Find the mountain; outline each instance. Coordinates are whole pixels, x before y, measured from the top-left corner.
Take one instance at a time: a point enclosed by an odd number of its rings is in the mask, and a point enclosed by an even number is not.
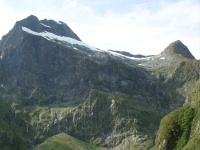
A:
[[[65,133],[79,140],[81,140],[89,144],[111,149],[148,149],[154,145],[154,141],[159,125],[161,118],[168,113],[182,106],[184,102],[199,78],[200,72],[200,61],[195,59],[184,44],[179,41],[172,42],[161,54],[148,56],[136,55],[112,50],[106,51],[99,49],[82,42],[78,36],[64,23],[51,20],[40,20],[34,16],[30,16],[20,21],[16,22],[12,30],[0,40],[0,112],[0,147],[3,149],[32,149],[54,135]]]

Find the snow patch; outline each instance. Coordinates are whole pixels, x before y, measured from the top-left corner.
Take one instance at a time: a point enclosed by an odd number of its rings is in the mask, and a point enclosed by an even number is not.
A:
[[[162,57],[160,59],[164,60],[166,58]]]
[[[4,56],[4,52],[3,51],[0,57],[1,61],[2,60]]]
[[[101,50],[100,50],[94,47],[82,42],[69,37],[62,36],[56,35],[52,33],[46,31],[42,32],[39,33],[31,30],[27,28],[22,26],[22,30],[28,33],[35,35],[40,36],[46,39],[51,41],[56,42],[56,40],[59,41],[61,41],[69,43],[73,45],[80,45],[95,51],[103,51]]]
[[[73,47],[73,49],[78,50],[76,47]]]
[[[40,24],[43,25],[45,27],[51,28],[51,27],[42,23]]]
[[[62,24],[62,22],[60,21],[56,21],[57,24]]]

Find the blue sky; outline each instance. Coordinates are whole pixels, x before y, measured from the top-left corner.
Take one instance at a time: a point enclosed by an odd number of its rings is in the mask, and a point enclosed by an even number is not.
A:
[[[176,40],[181,40],[190,50],[197,59],[200,59],[200,0],[129,0],[33,0],[0,0],[0,20],[1,24],[0,33],[0,37],[8,32],[13,26],[16,21],[25,18],[31,14],[35,15],[40,19],[53,19],[58,21],[62,21],[68,24],[75,33],[86,43],[104,50],[110,49],[128,51],[134,54],[142,54],[146,55],[153,54],[159,54],[167,45]]]

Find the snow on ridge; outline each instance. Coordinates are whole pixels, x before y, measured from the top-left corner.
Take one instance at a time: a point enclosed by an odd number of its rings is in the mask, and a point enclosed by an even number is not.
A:
[[[45,27],[51,28],[51,27],[42,23],[40,24],[43,25]]]
[[[40,36],[48,40],[56,42],[55,41],[55,40],[67,42],[73,45],[77,45],[75,44],[83,46],[95,51],[103,51],[101,50],[100,50],[94,47],[82,42],[69,37],[61,36],[59,36],[57,35],[46,31],[42,32],[39,33],[31,30],[27,28],[22,26],[22,30],[28,33],[35,35]]]
[[[134,57],[130,57],[116,52],[111,51],[107,51],[110,53],[114,55],[119,57],[126,58],[134,60],[146,60],[153,59],[153,57],[149,57],[151,56],[147,57],[141,57],[143,58]]]

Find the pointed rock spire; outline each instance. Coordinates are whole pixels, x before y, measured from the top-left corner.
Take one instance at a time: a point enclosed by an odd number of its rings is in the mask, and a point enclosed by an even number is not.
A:
[[[161,54],[167,56],[173,56],[180,55],[185,58],[190,59],[195,59],[195,58],[191,53],[187,47],[179,40],[175,41],[168,45]]]

